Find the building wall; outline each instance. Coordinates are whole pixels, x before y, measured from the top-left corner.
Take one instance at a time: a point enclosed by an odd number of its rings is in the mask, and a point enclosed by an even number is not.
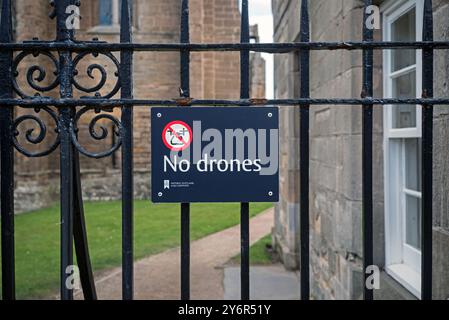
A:
[[[237,99],[240,93],[240,61],[238,52],[193,52],[191,56],[191,97],[209,99]],[[29,159],[16,152],[16,212],[22,212],[47,206],[56,200],[59,189],[59,148],[50,157]],[[170,99],[179,97],[180,77],[180,63],[179,52],[135,52],[134,57],[134,97],[141,99]],[[190,14],[191,42],[201,43],[240,42],[240,14],[237,1],[219,0],[191,0],[190,5]],[[178,43],[180,38],[180,20],[181,4],[179,0],[134,0],[134,19],[133,23],[134,43]],[[83,190],[84,198],[88,200],[102,200],[121,199],[121,154],[120,149],[111,157],[95,160],[80,155]],[[29,40],[37,37],[42,40],[53,40],[55,36],[55,21],[48,18],[51,8],[47,0],[16,0],[14,4],[15,20],[15,32],[17,41]],[[150,194],[150,107],[135,107],[134,112],[134,137],[135,197],[139,199],[148,199]],[[98,27],[98,0],[82,0],[80,9],[82,18],[81,29],[76,32],[76,39],[81,40],[97,39],[109,42],[119,42],[119,28]],[[114,87],[117,78],[114,74],[116,69],[112,61],[103,55],[96,57],[89,55],[81,60],[76,69],[78,73],[75,78],[81,85],[93,87],[100,79],[98,70],[93,71],[93,80],[87,73],[87,67],[94,62],[102,66],[107,72],[108,81],[99,93],[104,96]],[[99,121],[98,125],[102,125],[110,131],[108,137],[100,142],[89,136],[89,124],[95,113],[91,110],[79,119],[79,141],[87,150],[96,152],[108,149],[113,143],[111,131],[112,123],[106,120]],[[41,55],[22,62],[18,82],[27,89],[26,94],[35,94],[26,83],[25,74],[30,63],[45,66],[48,75],[41,84],[50,84],[53,67],[48,59]],[[263,58],[253,54],[252,76],[255,94],[259,97],[265,97],[265,66]],[[33,150],[42,150],[53,141],[54,136],[52,120],[41,111],[40,115],[48,122],[49,136],[38,147],[25,143],[23,136],[19,137],[20,141]],[[44,94],[53,97],[58,97],[58,89]],[[21,132],[35,124],[27,122],[23,124]],[[17,109],[17,116],[34,111]],[[79,97],[87,94],[74,89],[74,96]],[[115,108],[112,113],[120,119],[120,108]],[[115,59],[120,60],[120,53],[114,53]],[[97,133],[101,130],[97,125]]]
[[[298,108],[280,108],[280,115],[280,202],[276,205],[275,216],[275,225],[274,236],[276,246],[287,268],[294,269],[298,268],[299,260],[299,223],[298,219],[299,205],[299,117]],[[275,97],[279,98],[298,97],[299,89],[298,54],[275,54],[274,59],[274,71]],[[299,36],[299,1],[281,1],[272,1],[272,7],[274,22],[274,42],[288,42],[297,40]]]
[[[53,163],[59,163],[59,158],[56,152],[46,158],[27,158],[16,152],[15,155],[15,171],[16,175],[15,184],[15,201],[16,211],[20,211],[36,209],[46,205],[53,199],[59,187],[53,182],[55,171],[53,167]],[[17,0],[13,2],[16,15],[14,21],[15,41],[19,42],[32,39],[37,37],[41,40],[48,40],[55,37],[55,28],[49,28],[48,15],[50,11],[48,1],[42,0],[31,1],[27,0]],[[39,65],[43,67],[47,73],[45,79],[37,84],[44,86],[49,84],[55,78],[52,72],[56,70],[50,60],[42,55],[36,57],[28,56],[18,67],[19,74],[17,77],[17,82],[20,88],[28,95],[35,95],[26,82],[26,73],[30,65]],[[55,138],[54,131],[50,128],[54,128],[54,124],[48,115],[44,111],[40,111],[39,115],[47,123],[52,125],[47,132],[47,137],[38,147],[26,142],[24,138],[24,134],[18,135],[18,141],[27,149],[32,151],[43,150],[49,147]],[[23,133],[29,128],[34,129],[35,136],[40,132],[39,127],[32,121],[25,121],[18,127],[19,131]],[[16,107],[15,112],[17,117],[27,114],[36,114],[31,110]],[[48,96],[54,96],[54,93],[44,93]],[[43,30],[37,34],[36,30]],[[18,19],[19,13],[22,18]]]
[[[265,73],[266,67],[266,63],[260,52],[250,52],[250,96],[253,98],[265,98],[266,75]],[[250,35],[254,42],[259,43],[260,41],[258,30],[258,25],[253,25],[250,29]]]
[[[362,195],[361,106],[312,106],[310,113],[310,233],[311,295],[317,299],[360,299],[363,288],[362,259]],[[281,176],[280,181],[281,199],[276,208],[274,234],[275,245],[286,267],[292,269],[299,269],[299,144],[299,114],[296,108],[285,108],[281,113]],[[444,160],[447,154],[447,118],[449,113],[445,107],[437,107],[435,116],[434,207],[434,297],[446,299],[449,294],[447,267],[449,258],[442,248],[449,244],[448,231],[447,191],[449,171]],[[311,51],[311,94],[312,98],[361,97],[362,58],[361,51]],[[339,41],[360,40],[362,27],[362,1],[356,0],[310,0],[311,41]],[[374,182],[374,263],[382,268],[385,260],[383,184],[383,116],[381,107],[376,106],[374,114]],[[273,0],[275,42],[298,41],[300,0]],[[298,54],[275,56],[275,93],[277,98],[296,97],[300,87],[298,71]],[[447,96],[448,54],[439,50],[436,54],[435,80],[436,96]],[[389,276],[382,272],[381,290],[376,291],[376,298],[385,299],[403,298],[410,299],[414,298]],[[435,1],[435,39],[448,39],[448,22],[442,18],[448,16],[449,4],[444,1]],[[375,96],[382,96],[382,56],[380,51],[375,51]],[[380,32],[376,32],[375,37],[380,40]]]
[[[449,242],[449,198],[448,194],[449,186],[449,169],[448,162],[449,146],[447,142],[449,137],[449,106],[436,106],[434,116],[434,157],[433,170],[434,174],[433,183],[434,187],[433,204],[433,210],[434,214],[433,221],[433,271],[434,277],[433,279],[434,297],[440,299],[449,299],[449,254],[447,249]],[[434,85],[434,93],[435,97],[449,97],[449,50],[435,50]],[[433,0],[435,25],[434,36],[435,40],[442,40],[447,41],[449,38],[449,22],[447,18],[449,15],[449,3],[444,0]]]

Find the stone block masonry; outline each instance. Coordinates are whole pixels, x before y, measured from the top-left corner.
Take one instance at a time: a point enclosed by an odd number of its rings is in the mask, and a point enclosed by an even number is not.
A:
[[[362,110],[360,106],[312,106],[310,113],[310,241],[311,296],[317,299],[361,299],[363,289],[362,258],[362,137]],[[275,210],[274,244],[287,269],[298,269],[300,237],[299,230],[299,108],[286,108],[280,110],[280,201]],[[435,108],[434,129],[434,202],[433,290],[435,299],[447,299],[449,295],[449,256],[443,248],[449,244],[449,169],[447,161],[449,133],[448,128],[449,115],[448,106],[439,106]],[[337,51],[312,51],[310,70],[311,97],[316,98],[347,98],[360,97],[362,86],[362,55],[360,51]],[[310,1],[311,41],[361,41],[363,0],[314,0]],[[382,270],[385,266],[385,237],[383,119],[383,108],[376,106],[374,110],[374,128],[373,133],[374,261]],[[301,0],[272,0],[274,19],[274,42],[293,42],[299,39],[299,16]],[[293,53],[288,55],[275,55],[275,98],[297,97],[301,84],[299,80],[299,55]],[[448,97],[449,61],[448,50],[436,50],[435,55],[435,96]],[[435,40],[445,40],[449,39],[448,28],[449,5],[446,0],[433,1],[434,13]],[[415,298],[384,271],[381,277],[381,290],[375,292],[376,299]],[[382,97],[382,51],[375,50],[374,97]],[[375,31],[375,40],[382,40],[381,31]],[[384,1],[376,1],[377,6]]]

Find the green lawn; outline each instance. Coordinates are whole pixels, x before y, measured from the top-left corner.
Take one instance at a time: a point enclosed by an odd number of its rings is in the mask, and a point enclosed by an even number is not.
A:
[[[272,245],[272,237],[270,233],[255,243],[250,247],[250,265],[265,265],[273,263],[272,255],[267,251],[267,245]],[[241,255],[237,255],[237,256],[231,259],[231,263],[240,264]]]
[[[24,298],[45,296],[58,289],[59,281],[59,208],[55,206],[50,208],[16,216],[15,226],[16,242],[16,275],[17,297]],[[134,232],[135,258],[139,258],[157,253],[169,248],[178,246],[180,241],[180,212],[179,205],[171,204],[153,204],[149,201],[135,201]],[[120,265],[121,261],[121,202],[90,202],[85,204],[85,208],[90,250],[93,267],[95,271]],[[191,239],[194,240],[238,224],[240,220],[239,209],[239,204],[193,204],[191,208]],[[271,204],[264,203],[260,204],[251,204],[251,215],[253,216],[269,208]]]

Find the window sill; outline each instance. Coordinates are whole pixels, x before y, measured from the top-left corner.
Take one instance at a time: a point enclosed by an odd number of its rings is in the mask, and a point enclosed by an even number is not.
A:
[[[120,34],[120,25],[99,25],[97,26],[96,26],[87,30],[87,33],[92,34]]]
[[[420,300],[421,294],[421,274],[420,274],[408,266],[404,264],[393,264],[395,265],[390,265],[386,267],[386,272],[403,286],[415,296]]]

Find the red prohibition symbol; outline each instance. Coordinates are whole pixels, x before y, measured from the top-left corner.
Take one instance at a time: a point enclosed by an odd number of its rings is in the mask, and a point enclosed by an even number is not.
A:
[[[187,148],[191,144],[193,136],[192,130],[190,126],[184,122],[178,120],[170,122],[166,125],[162,132],[162,139],[166,147],[173,151],[181,151]]]

